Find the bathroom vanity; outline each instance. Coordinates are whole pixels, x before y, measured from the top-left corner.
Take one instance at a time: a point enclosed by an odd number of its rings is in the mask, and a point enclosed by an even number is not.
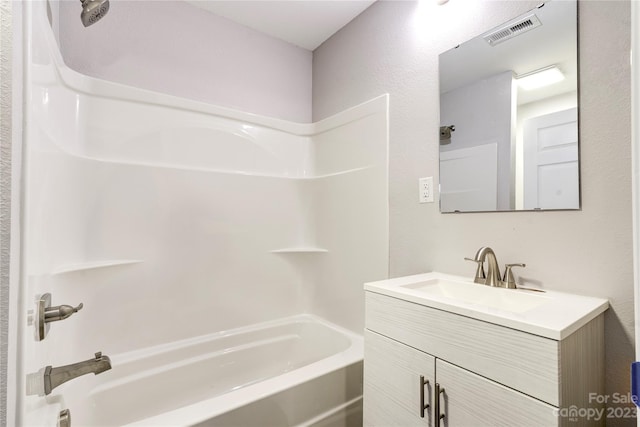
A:
[[[604,409],[594,396],[604,395],[604,312],[608,307],[608,300],[553,292],[495,288],[474,283],[468,279],[436,273],[429,273],[365,284],[366,306],[364,402],[364,426],[436,426],[503,425],[507,426],[604,425]],[[590,418],[584,414],[592,407]]]

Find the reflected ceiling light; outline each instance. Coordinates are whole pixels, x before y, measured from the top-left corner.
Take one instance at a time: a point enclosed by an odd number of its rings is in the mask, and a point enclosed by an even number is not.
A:
[[[565,78],[562,72],[558,68],[557,66],[552,66],[534,71],[517,77],[518,86],[525,90],[531,90],[547,86],[561,81]]]

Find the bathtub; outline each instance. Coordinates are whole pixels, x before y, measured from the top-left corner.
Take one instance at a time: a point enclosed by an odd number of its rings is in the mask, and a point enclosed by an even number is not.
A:
[[[65,404],[71,409],[73,424],[87,426],[127,425],[134,426],[335,426],[361,425],[362,371],[363,347],[362,337],[310,314],[290,317],[122,354],[111,355],[113,369],[91,379],[92,388],[74,394],[65,393]]]

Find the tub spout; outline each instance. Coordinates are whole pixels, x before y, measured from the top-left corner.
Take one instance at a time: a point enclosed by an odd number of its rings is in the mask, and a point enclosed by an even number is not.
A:
[[[44,391],[45,395],[50,394],[53,389],[62,384],[68,381],[83,375],[91,373],[97,375],[112,368],[109,356],[103,356],[101,352],[97,352],[94,358],[78,363],[58,367],[46,366],[44,373]]]

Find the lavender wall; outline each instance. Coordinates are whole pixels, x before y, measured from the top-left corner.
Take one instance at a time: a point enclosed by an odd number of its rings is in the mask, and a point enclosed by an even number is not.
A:
[[[263,115],[299,122],[311,122],[311,82],[312,52],[247,28],[182,1],[158,1],[112,0],[109,14],[96,24],[86,28],[82,26],[80,19],[81,6],[78,1],[61,0],[59,4],[59,25],[53,23],[54,29],[58,27],[60,47],[65,61],[72,69],[90,76]]]
[[[630,61],[630,1],[579,1],[580,113],[582,211],[440,214],[437,204],[418,204],[417,179],[423,176],[438,176],[438,133],[439,121],[438,54],[536,6],[539,1],[452,0],[441,6],[432,1],[378,1],[339,32],[314,51],[314,120],[318,120],[355,103],[385,92],[390,94],[389,172],[390,214],[390,273],[394,277],[433,270],[472,277],[475,268],[462,258],[472,256],[479,247],[487,245],[495,249],[500,263],[523,262],[528,266],[517,273],[527,284],[550,289],[609,298],[612,305],[606,315],[606,394],[629,392],[629,364],[634,358],[634,309],[631,168]],[[615,419],[615,425],[636,425],[633,419]]]

